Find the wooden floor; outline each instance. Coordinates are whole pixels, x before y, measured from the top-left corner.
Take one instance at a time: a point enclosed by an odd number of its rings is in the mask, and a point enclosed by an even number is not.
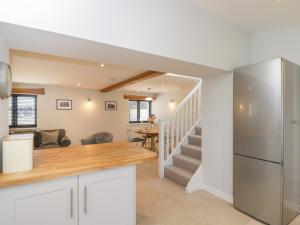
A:
[[[157,176],[157,161],[150,162],[138,165],[137,170],[137,224],[140,225],[261,225],[263,224],[238,211],[225,201],[221,200],[206,192],[200,191],[190,194],[186,194],[183,188],[172,182],[166,179],[162,179]],[[300,225],[300,217],[298,217],[289,225]]]

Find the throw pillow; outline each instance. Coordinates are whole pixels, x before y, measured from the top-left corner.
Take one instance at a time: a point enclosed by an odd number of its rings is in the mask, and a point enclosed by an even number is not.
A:
[[[41,146],[50,145],[59,145],[58,140],[59,131],[41,131]]]

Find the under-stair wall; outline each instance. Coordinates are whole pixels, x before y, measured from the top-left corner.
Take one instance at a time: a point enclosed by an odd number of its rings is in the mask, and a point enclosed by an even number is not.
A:
[[[195,133],[195,127],[201,127],[202,131],[201,136],[201,163],[197,170],[194,173],[187,185],[183,185],[188,193],[198,190],[204,190],[213,194],[229,202],[232,202],[232,174],[233,134],[233,119],[232,115],[233,99],[233,77],[231,73],[220,76],[215,76],[207,77],[202,79],[201,92],[202,99],[201,102],[200,119],[186,134],[186,138],[182,141],[180,145],[188,144],[188,136]],[[160,162],[164,159],[164,164],[160,163],[160,176],[164,176],[165,168],[173,164],[174,162],[173,156],[183,153],[178,145],[175,152],[172,152],[171,157],[165,158],[165,155],[160,154]],[[165,150],[164,146],[160,146],[161,149]],[[164,138],[161,132],[160,137]],[[164,125],[164,120],[160,122]]]
[[[198,189],[204,190],[213,194],[229,202],[232,202],[233,196],[233,151],[233,77],[232,72],[221,76],[214,76],[203,78],[202,89],[201,113],[202,117],[201,125],[203,130],[202,137],[202,174],[201,181],[198,185]]]

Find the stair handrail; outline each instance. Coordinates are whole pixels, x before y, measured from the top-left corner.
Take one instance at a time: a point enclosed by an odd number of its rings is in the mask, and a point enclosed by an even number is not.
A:
[[[159,176],[164,178],[164,169],[167,163],[172,156],[172,155],[176,153],[193,128],[198,124],[201,119],[200,111],[201,97],[201,87],[202,83],[200,78],[198,83],[192,90],[181,102],[176,109],[168,119],[158,119],[159,131]]]
[[[177,107],[172,116],[177,112],[179,111],[181,107],[185,104],[196,91],[200,89],[198,88],[200,88],[202,84],[202,80],[200,79],[198,83],[186,97],[185,95],[185,97],[180,103]]]

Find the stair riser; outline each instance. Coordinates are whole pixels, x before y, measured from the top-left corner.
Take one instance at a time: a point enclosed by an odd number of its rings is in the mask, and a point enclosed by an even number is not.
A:
[[[189,144],[201,147],[202,142],[201,139],[202,138],[189,137]]]
[[[189,171],[193,173],[196,172],[197,168],[198,170],[199,165],[194,164],[184,160],[174,157],[173,159],[174,165],[179,167],[185,170]]]
[[[202,153],[201,151],[192,149],[185,147],[182,146],[181,150],[182,154],[187,156],[201,160],[202,158]]]
[[[202,133],[202,128],[196,127],[195,129],[195,133],[196,135],[200,135],[201,137]]]
[[[187,178],[180,175],[175,172],[171,171],[166,168],[165,171],[165,177],[175,182],[180,185],[184,186],[185,187],[188,183],[190,179]]]

